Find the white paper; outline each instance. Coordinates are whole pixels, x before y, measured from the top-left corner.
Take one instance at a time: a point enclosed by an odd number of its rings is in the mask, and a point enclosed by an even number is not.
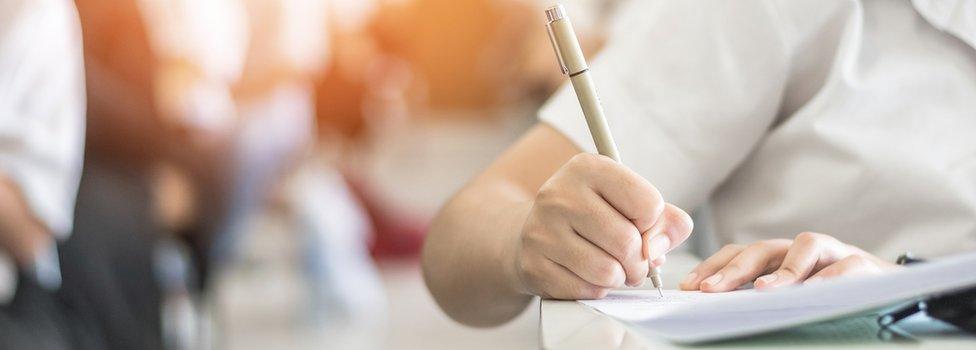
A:
[[[751,290],[739,291],[727,293],[704,293],[696,291],[663,290],[663,299],[656,290],[620,290],[611,292],[606,298],[598,300],[583,300],[579,302],[606,314],[620,319],[632,321],[646,319],[674,309],[679,306],[694,303],[725,298],[744,293],[751,293]]]
[[[618,292],[613,294],[614,299],[602,302],[583,302],[609,315],[631,323],[639,331],[650,336],[663,338],[682,343],[697,343],[746,336],[828,320],[871,310],[930,295],[944,293],[976,285],[976,253],[968,253],[909,267],[897,272],[876,276],[867,276],[836,279],[810,285],[781,288],[771,291],[738,292],[714,297],[669,291],[673,299],[669,301],[654,302],[655,293],[642,292],[637,300],[629,299]],[[639,309],[647,310],[645,315]]]

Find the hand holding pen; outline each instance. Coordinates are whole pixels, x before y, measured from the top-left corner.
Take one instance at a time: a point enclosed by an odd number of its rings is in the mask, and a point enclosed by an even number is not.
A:
[[[600,155],[581,154],[571,159],[540,188],[523,228],[516,263],[520,279],[527,292],[560,299],[580,299],[601,298],[612,288],[641,285],[648,275],[659,291],[662,285],[657,267],[663,262],[664,254],[683,242],[691,232],[692,222],[689,216],[679,208],[665,203],[657,189],[646,180],[621,164],[584,58],[572,27],[561,5],[547,10],[550,34],[563,72],[570,76]]]

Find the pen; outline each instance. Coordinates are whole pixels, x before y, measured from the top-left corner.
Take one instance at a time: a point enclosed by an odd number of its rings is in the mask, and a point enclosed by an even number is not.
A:
[[[558,4],[545,10],[547,21],[547,29],[562,73],[569,76],[575,91],[592,137],[599,153],[610,158],[619,163],[621,162],[620,156],[610,131],[583,53],[571,22],[563,6]],[[658,291],[663,298],[662,282],[659,267],[652,267],[649,276],[654,286]]]

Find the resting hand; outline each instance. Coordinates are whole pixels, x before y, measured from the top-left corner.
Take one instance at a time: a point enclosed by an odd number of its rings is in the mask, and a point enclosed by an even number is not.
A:
[[[683,290],[700,290],[704,292],[722,292],[734,290],[752,281],[757,290],[801,283],[810,283],[837,276],[877,274],[898,268],[895,264],[889,263],[858,248],[844,243],[830,236],[822,234],[806,232],[797,235],[795,239],[778,239],[761,241],[748,245],[728,245],[696,267],[681,284]]]
[[[540,188],[515,246],[512,262],[521,292],[557,299],[588,299],[603,298],[612,288],[641,285],[648,274],[649,266],[663,263],[664,254],[683,242],[692,230],[692,219],[682,210],[664,202],[659,192],[646,180],[627,168],[606,157],[589,154],[581,154],[574,157],[561,168]]]

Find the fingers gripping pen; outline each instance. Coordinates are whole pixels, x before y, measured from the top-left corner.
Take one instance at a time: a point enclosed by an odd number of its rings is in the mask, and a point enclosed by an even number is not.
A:
[[[577,96],[587,124],[599,154],[609,157],[616,161],[621,162],[618,151],[610,131],[583,53],[571,22],[561,4],[546,9],[547,25],[548,33],[557,57],[562,73],[569,76]],[[651,267],[649,276],[654,286],[663,298],[663,293],[659,267]]]

